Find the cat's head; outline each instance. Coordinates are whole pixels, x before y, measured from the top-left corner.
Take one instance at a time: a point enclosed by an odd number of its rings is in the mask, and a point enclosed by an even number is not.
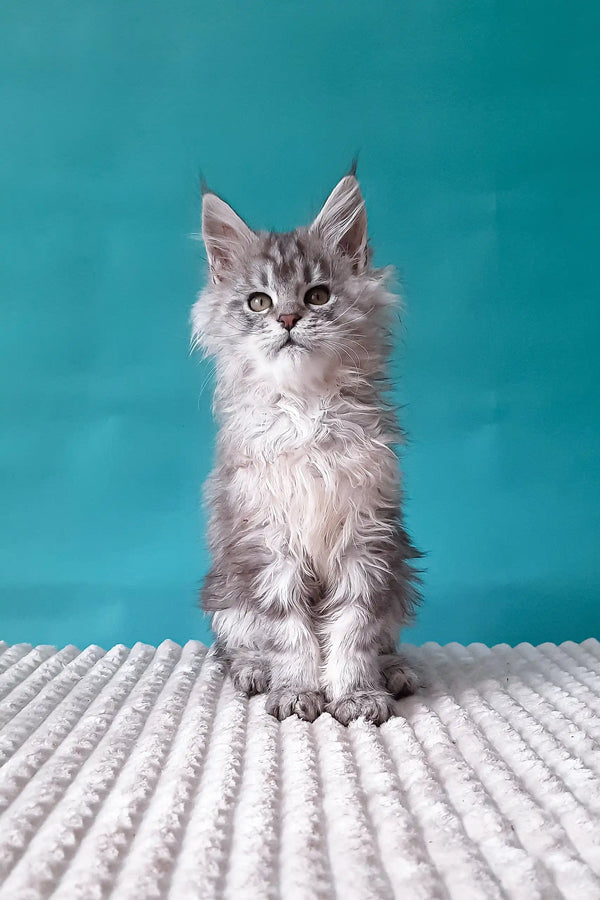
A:
[[[208,258],[209,282],[192,309],[193,345],[216,357],[222,372],[228,371],[250,379],[267,380],[276,387],[300,385],[307,380],[342,380],[379,374],[385,353],[389,306],[393,298],[384,288],[388,270],[373,269],[367,242],[367,216],[358,181],[352,171],[339,182],[310,226],[283,233],[251,230],[226,202],[210,191],[203,195],[202,234]]]

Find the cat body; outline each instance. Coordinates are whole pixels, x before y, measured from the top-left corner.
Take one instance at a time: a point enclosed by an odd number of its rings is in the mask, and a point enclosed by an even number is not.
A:
[[[417,555],[402,525],[399,465],[394,449],[401,436],[383,392],[389,315],[395,300],[385,287],[389,271],[372,269],[367,252],[365,207],[353,173],[342,180],[311,227],[286,234],[252,232],[216,194],[204,195],[203,230],[212,279],[192,310],[194,340],[216,361],[215,411],[219,425],[216,465],[206,489],[211,514],[209,540],[213,563],[202,590],[202,606],[210,612],[219,650],[228,661],[235,684],[248,693],[268,692],[267,709],[281,719],[293,713],[311,721],[325,708],[344,724],[360,715],[379,723],[393,712],[393,696],[413,691],[416,678],[395,651],[400,629],[411,613],[416,596],[411,562]]]

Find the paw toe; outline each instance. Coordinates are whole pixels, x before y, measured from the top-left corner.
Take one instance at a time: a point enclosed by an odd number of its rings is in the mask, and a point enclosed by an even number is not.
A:
[[[231,669],[231,676],[234,686],[249,696],[264,693],[268,690],[269,684],[269,673],[266,667],[255,664],[248,663]]]
[[[345,696],[332,701],[327,705],[326,709],[337,721],[346,726],[352,721],[361,717],[377,726],[381,724],[394,714],[393,697],[384,691],[364,691]]]
[[[406,697],[413,694],[419,688],[419,679],[417,673],[412,669],[403,661],[399,659],[382,667],[382,674],[388,690],[396,698]]]
[[[306,691],[298,694],[294,710],[298,717],[306,721],[311,722],[315,721],[323,710],[324,706],[324,698],[322,692],[312,691]]]
[[[267,698],[265,708],[268,713],[281,721],[290,716],[293,712],[291,695],[283,693],[279,691],[272,691]]]
[[[305,721],[312,722],[317,718],[324,708],[324,697],[319,691],[291,689],[283,689],[276,691],[272,691],[269,695],[266,702],[266,711],[281,721],[294,714]]]

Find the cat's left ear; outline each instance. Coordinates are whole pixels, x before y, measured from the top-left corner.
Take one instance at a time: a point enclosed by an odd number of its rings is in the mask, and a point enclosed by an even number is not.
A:
[[[203,194],[202,209],[202,235],[206,248],[211,276],[214,283],[218,283],[234,265],[239,256],[255,239],[256,235],[227,203],[215,194],[207,191]]]
[[[340,181],[329,196],[320,212],[309,229],[318,232],[331,247],[338,250],[351,259],[356,272],[362,272],[367,264],[367,218],[365,206],[358,181],[352,172]]]

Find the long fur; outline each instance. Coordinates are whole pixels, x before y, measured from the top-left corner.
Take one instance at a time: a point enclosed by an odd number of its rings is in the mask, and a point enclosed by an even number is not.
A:
[[[395,446],[402,440],[393,411],[386,399],[386,364],[389,353],[389,324],[397,300],[388,289],[390,270],[373,269],[367,250],[366,212],[356,177],[348,174],[335,189],[311,227],[284,234],[251,231],[223,201],[211,194],[204,195],[203,233],[212,276],[192,310],[193,345],[216,360],[214,410],[219,426],[216,464],[205,491],[211,513],[209,539],[213,563],[202,590],[202,604],[211,615],[219,649],[230,664],[235,683],[247,692],[268,691],[267,709],[280,718],[293,713],[312,720],[325,708],[344,723],[361,714],[379,723],[393,712],[392,696],[413,691],[416,678],[394,652],[400,629],[411,615],[417,596],[412,561],[418,556],[403,527],[401,484]],[[303,300],[308,288],[324,283],[332,294],[326,305],[309,307]],[[273,308],[260,314],[248,307],[248,295],[261,291],[273,298]],[[289,335],[277,317],[290,312],[302,316]]]

